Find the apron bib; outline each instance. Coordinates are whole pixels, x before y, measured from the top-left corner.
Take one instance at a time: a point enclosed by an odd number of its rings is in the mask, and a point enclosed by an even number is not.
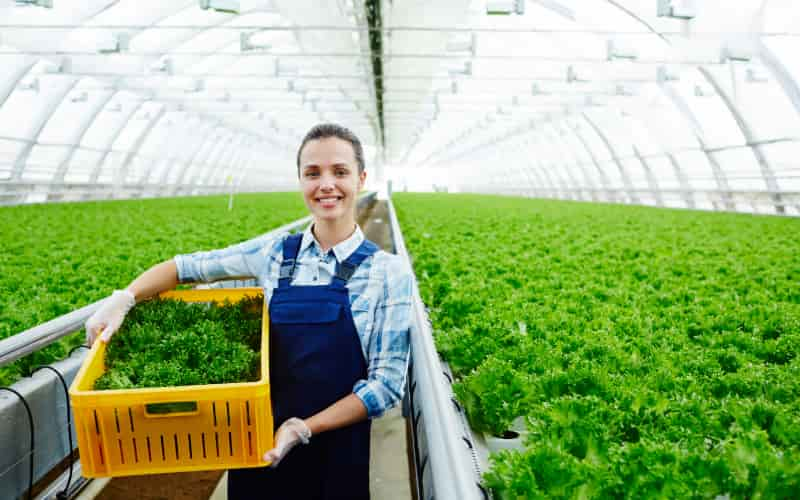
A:
[[[274,289],[269,305],[270,327],[270,387],[275,430],[290,417],[308,418],[351,393],[356,381],[367,378],[367,366],[362,353],[360,338],[354,325],[346,283],[361,263],[379,249],[374,243],[365,240],[356,251],[336,268],[336,274],[327,286],[291,286],[291,282],[303,234],[296,234],[285,239],[278,287]],[[259,498],[281,500],[298,500],[369,499],[370,420],[366,420],[350,426],[312,436],[309,445],[298,444],[283,459],[277,468],[254,468],[230,470],[228,474],[228,499],[233,500]]]

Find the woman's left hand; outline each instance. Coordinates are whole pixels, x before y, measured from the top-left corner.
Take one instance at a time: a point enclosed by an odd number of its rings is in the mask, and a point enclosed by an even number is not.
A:
[[[282,459],[286,456],[293,447],[300,443],[308,444],[309,440],[312,435],[311,431],[304,421],[298,418],[293,417],[285,421],[278,429],[275,435],[274,444],[274,448],[266,452],[262,459],[271,463],[270,467],[277,467]]]

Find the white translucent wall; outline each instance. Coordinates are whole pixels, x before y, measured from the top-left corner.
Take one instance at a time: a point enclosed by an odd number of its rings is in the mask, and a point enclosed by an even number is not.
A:
[[[11,0],[0,1],[0,203],[19,203],[51,200],[214,193],[232,190],[279,190],[296,188],[294,157],[301,138],[312,125],[324,121],[346,122],[370,149],[375,150],[376,127],[371,66],[364,64],[358,32],[365,22],[351,2],[332,2],[320,7],[317,2],[241,0],[238,14],[200,8],[199,1],[139,2],[132,0],[53,1],[53,8],[20,5]],[[331,29],[293,30],[299,23]]]
[[[658,0],[525,0],[522,15],[488,16],[486,0],[382,1],[382,53],[371,54],[363,0],[240,0],[237,14],[201,8],[199,1],[53,0],[53,9],[18,6],[16,1],[0,0],[0,203],[73,199],[213,193],[236,189],[293,189],[295,152],[304,133],[319,121],[336,121],[353,129],[366,146],[371,181],[393,180],[415,188],[489,192],[579,200],[795,215],[800,214],[799,119],[800,115],[799,3],[783,0],[673,0],[677,8],[693,7],[692,20],[656,16]],[[372,59],[380,57],[384,79],[375,82]],[[377,103],[381,91],[383,132]]]
[[[691,21],[657,16],[657,0],[619,1],[568,0],[526,1],[524,15],[487,16],[485,1],[469,1],[467,20],[455,26],[447,21],[464,8],[457,2],[449,2],[452,12],[435,19],[425,10],[426,23],[447,27],[448,37],[435,48],[443,60],[433,69],[410,58],[389,75],[388,106],[398,114],[389,118],[389,136],[406,135],[417,145],[411,151],[399,143],[388,144],[389,160],[421,169],[450,167],[452,189],[574,199],[785,214],[800,214],[800,166],[798,162],[800,95],[797,83],[800,67],[794,55],[800,47],[800,3],[756,0],[729,2],[723,0],[675,1],[674,5],[695,5],[695,16]],[[416,92],[427,114],[404,115],[403,93]],[[391,52],[414,51],[414,43],[401,44],[393,37]],[[411,78],[417,68],[428,72],[427,78]],[[413,40],[413,30],[403,30]]]

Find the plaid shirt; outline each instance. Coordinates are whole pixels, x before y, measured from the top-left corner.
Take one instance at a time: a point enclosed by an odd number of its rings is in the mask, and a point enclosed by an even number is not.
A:
[[[379,251],[359,266],[347,284],[354,323],[361,342],[362,351],[368,366],[368,379],[356,381],[352,391],[364,402],[369,418],[378,417],[402,398],[409,351],[409,335],[411,319],[411,271],[399,256]],[[255,278],[259,286],[264,288],[265,302],[269,304],[273,289],[277,287],[283,244],[289,232],[272,237],[262,236],[222,249],[175,256],[179,281],[184,282],[211,282],[223,279],[242,278]],[[356,250],[365,238],[358,226],[353,235],[323,253],[309,226],[304,232],[292,285],[328,285],[335,273],[336,261],[341,262]]]

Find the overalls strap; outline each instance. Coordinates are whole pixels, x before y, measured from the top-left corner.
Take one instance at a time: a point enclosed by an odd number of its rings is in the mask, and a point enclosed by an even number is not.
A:
[[[332,280],[331,286],[344,286],[354,273],[360,264],[367,258],[375,253],[379,250],[378,246],[374,243],[365,239],[357,249],[346,259],[342,263],[337,263],[335,275]]]
[[[289,286],[296,266],[296,260],[301,245],[303,234],[301,233],[288,236],[283,244],[283,260],[280,267],[279,280],[279,287],[283,288]]]

